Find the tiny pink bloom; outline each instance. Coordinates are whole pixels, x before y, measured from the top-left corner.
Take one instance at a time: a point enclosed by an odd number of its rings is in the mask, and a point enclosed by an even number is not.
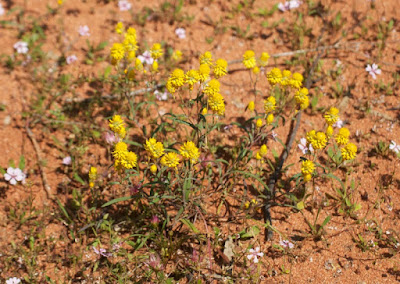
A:
[[[111,145],[112,145],[119,142],[120,139],[113,133],[111,132],[105,132],[103,135],[103,137],[106,142],[107,143]]]
[[[89,27],[86,25],[82,26],[79,26],[78,32],[80,35],[81,36],[90,36]]]
[[[29,49],[28,48],[28,43],[23,41],[20,41],[18,42],[13,45],[14,49],[16,49],[17,53],[21,54],[25,54],[28,53]]]
[[[390,145],[389,148],[391,150],[395,152],[396,154],[400,152],[400,145],[397,145],[395,141],[392,140]]]
[[[13,185],[17,184],[18,181],[20,181],[24,182],[25,180],[26,175],[18,168],[14,168],[10,167],[7,169],[7,173],[5,174],[4,175],[5,180],[11,182],[9,183]]]
[[[7,279],[5,283],[8,284],[17,284],[21,283],[21,280],[20,279],[16,277],[11,277],[13,278],[9,278],[8,281]]]
[[[149,266],[156,270],[158,270],[162,269],[162,266],[160,257],[156,254],[151,254],[147,263]]]
[[[372,66],[368,64],[365,70],[371,75],[374,80],[376,79],[376,75],[382,74],[381,73],[381,69],[379,69],[378,65],[374,63],[373,62]]]
[[[301,150],[303,154],[305,154],[312,153],[314,150],[311,144],[309,144],[308,148],[307,145],[307,140],[305,138],[301,138],[300,140],[300,144],[298,144],[299,149]]]
[[[278,134],[273,131],[272,131],[270,135],[273,140],[276,141],[277,141],[277,138]]]
[[[254,264],[259,262],[258,257],[263,257],[263,252],[260,252],[260,247],[256,247],[255,249],[249,249],[249,253],[251,254],[247,255],[248,260],[254,259],[253,260]]]
[[[157,215],[156,215],[152,216],[152,217],[150,221],[151,224],[154,225],[159,225],[157,224],[161,221],[160,220]]]
[[[344,122],[340,119],[338,119],[332,126],[336,128],[340,128],[339,129],[343,127]]]
[[[298,8],[302,3],[301,1],[297,0],[289,0],[291,1],[286,1],[283,3],[279,3],[278,5],[278,9],[283,12]]]
[[[121,0],[118,2],[118,6],[121,12],[122,11],[127,11],[131,9],[132,8],[132,4],[126,0]]]
[[[168,99],[169,93],[166,91],[162,93],[160,91],[156,90],[154,93],[154,94],[157,99],[157,100],[162,101],[166,101]]]
[[[66,58],[66,63],[69,65],[77,61],[78,59],[76,55],[71,55]]]
[[[152,65],[154,61],[155,60],[151,57],[151,53],[150,52],[146,50],[143,54],[138,56],[137,58],[143,63],[145,63],[149,65]]]
[[[98,255],[100,257],[102,256],[107,258],[113,255],[111,254],[113,253],[107,253],[107,251],[103,248],[101,248],[97,249],[97,248],[93,246],[92,248],[93,248],[94,253]]]
[[[175,34],[179,37],[177,38],[184,39],[186,38],[186,33],[185,29],[181,28],[177,28],[175,31]]]
[[[279,243],[281,247],[286,248],[287,250],[287,248],[291,249],[294,248],[294,244],[292,243],[288,240],[281,240]]]
[[[66,156],[68,157],[63,158],[62,163],[64,165],[71,165],[72,161],[72,158],[70,156]]]

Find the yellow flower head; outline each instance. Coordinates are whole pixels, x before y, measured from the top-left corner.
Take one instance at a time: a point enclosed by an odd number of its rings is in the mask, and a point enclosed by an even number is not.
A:
[[[281,82],[282,78],[282,73],[280,69],[278,68],[274,68],[266,74],[267,79],[271,85],[274,85]]]
[[[95,167],[91,167],[88,174],[89,178],[89,183],[90,187],[94,187],[94,183],[97,178],[97,168]]]
[[[143,65],[140,59],[138,58],[136,58],[135,63],[135,69],[138,71],[144,71]]]
[[[281,85],[283,86],[287,86],[290,85],[291,75],[291,71],[289,70],[283,70],[282,73]]]
[[[253,50],[248,50],[244,53],[243,58],[243,63],[247,69],[251,69],[255,67],[256,65],[256,61],[255,54]]]
[[[211,79],[207,84],[203,91],[203,93],[209,95],[213,95],[220,92],[220,83],[219,81],[215,79]]]
[[[264,109],[266,113],[268,113],[274,111],[276,107],[276,101],[275,97],[271,96],[269,97],[265,100],[264,101]]]
[[[199,150],[196,146],[192,141],[187,141],[180,149],[180,153],[185,159],[189,159],[191,163],[196,163],[198,160],[200,156],[200,154]]]
[[[118,160],[125,160],[128,152],[127,147],[128,149],[127,144],[121,141],[117,143],[116,142],[114,149],[114,150],[112,153],[115,159]]]
[[[193,85],[200,80],[199,74],[197,70],[190,69],[185,75],[185,84],[186,82],[189,86],[190,91],[191,90],[193,89]]]
[[[180,161],[180,160],[179,156],[175,153],[174,152],[170,152],[162,156],[160,163],[161,161],[161,164],[170,168],[176,168]]]
[[[171,74],[169,79],[172,84],[175,88],[178,88],[184,85],[185,81],[185,74],[183,70],[178,68],[171,73]]]
[[[151,53],[151,57],[156,60],[157,59],[163,55],[163,50],[162,52],[161,44],[159,43],[154,43],[150,51]]]
[[[303,174],[303,178],[304,182],[308,182],[312,179],[312,175],[308,173],[307,174]]]
[[[222,59],[218,59],[215,63],[215,65],[213,71],[214,74],[217,79],[221,77],[226,75],[227,73],[227,68],[228,64],[226,60]]]
[[[266,144],[263,144],[260,148],[259,152],[261,156],[265,156],[266,155],[268,150],[267,151],[267,147]]]
[[[316,149],[322,149],[326,146],[327,140],[326,134],[323,132],[318,132],[317,134],[316,132],[315,138],[311,143],[313,148]]]
[[[327,127],[325,133],[326,131],[326,136],[327,134],[328,138],[332,136],[333,135],[333,131],[334,131],[332,126],[331,125],[327,125],[329,126]]]
[[[113,61],[118,62],[122,59],[124,58],[125,54],[125,50],[123,44],[119,43],[114,43],[110,50],[110,55],[113,60]]]
[[[126,155],[125,159],[121,161],[122,166],[127,169],[130,169],[137,166],[137,155],[133,152],[127,152]]]
[[[134,51],[138,50],[138,47],[136,39],[136,35],[130,34],[131,33],[126,33],[123,41],[123,45],[126,52],[132,51],[132,50]],[[129,29],[128,30],[129,32]]]
[[[109,126],[112,132],[113,131],[115,133],[119,133],[124,130],[125,130],[125,124],[120,115],[114,115],[109,121]]]
[[[127,35],[132,36],[136,39],[136,29],[135,29],[131,27],[129,27],[127,31]]]
[[[167,89],[169,93],[174,94],[176,91],[176,89],[173,84],[171,80],[171,78],[169,78],[166,84],[166,89]]]
[[[225,111],[225,107],[224,100],[223,96],[219,93],[215,93],[215,94],[209,96],[208,99],[208,104],[211,110],[215,113],[221,116],[224,115]]]
[[[255,66],[252,70],[253,74],[257,75],[258,74],[260,73],[260,68],[257,66]]]
[[[312,144],[313,142],[316,138],[316,131],[314,130],[309,131],[306,135],[306,139],[308,143]]]
[[[343,160],[350,160],[355,158],[357,151],[357,147],[356,145],[352,143],[348,143],[345,147],[341,149],[341,153]]]
[[[152,64],[152,71],[153,73],[157,73],[158,71],[159,66],[157,61],[154,61]]]
[[[339,115],[339,110],[337,108],[333,107],[332,107],[325,113],[324,117],[328,125],[332,125],[332,124],[336,123],[339,118],[338,113]]]
[[[199,61],[200,63],[200,65],[207,64],[205,65],[212,66],[213,64],[212,56],[211,52],[207,51],[204,54],[200,55]]]
[[[297,73],[293,73],[292,78],[290,81],[290,85],[294,88],[298,89],[301,88],[302,84],[302,83],[304,79],[302,75],[302,74],[295,72]]]
[[[266,119],[266,123],[267,125],[271,125],[273,123],[274,119],[274,115],[271,113],[269,114],[268,115]]]
[[[258,120],[257,118],[256,125],[256,126],[258,129],[262,127],[262,120],[260,117]]]
[[[172,55],[172,59],[176,61],[178,61],[182,59],[182,52],[179,50],[174,50],[173,54]]]
[[[304,174],[312,174],[314,172],[315,168],[315,166],[313,162],[309,160],[304,160],[306,161],[302,161],[301,172]]]
[[[270,57],[268,53],[266,52],[262,52],[262,53],[260,57],[259,62],[260,66],[265,67],[268,63],[268,61]]]
[[[156,159],[160,157],[164,154],[164,147],[162,143],[157,141],[155,138],[151,138],[147,140],[144,146],[145,150],[149,153],[151,157]]]
[[[158,165],[153,164],[150,166],[150,170],[154,175],[156,173],[158,169],[157,166]]]
[[[255,107],[255,105],[254,101],[250,101],[248,105],[248,110],[250,111],[254,111]]]
[[[207,108],[203,108],[201,113],[203,114],[201,115],[206,115],[208,112]]]
[[[115,28],[115,30],[118,34],[122,34],[124,31],[124,26],[122,22],[118,22]]]
[[[347,128],[343,127],[344,128],[340,128],[338,133],[335,138],[336,141],[338,145],[346,145],[349,141],[350,132]]]
[[[205,64],[201,64],[198,71],[199,79],[200,82],[205,82],[209,77],[210,72],[210,68],[209,65]]]
[[[309,99],[307,96],[300,104],[300,106],[299,104],[301,110],[302,110],[306,109],[309,105]]]

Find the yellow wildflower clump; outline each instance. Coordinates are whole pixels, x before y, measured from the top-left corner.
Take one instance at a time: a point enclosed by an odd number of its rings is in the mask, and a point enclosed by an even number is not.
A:
[[[157,141],[155,138],[151,138],[147,140],[146,141],[144,145],[145,150],[148,152],[151,157],[156,159],[164,155],[164,147],[162,143]]]
[[[283,70],[282,73],[281,85],[284,86],[286,86],[290,85],[291,78],[291,74],[292,75],[290,70]]]
[[[313,142],[316,138],[316,131],[314,130],[309,131],[306,135],[306,139],[309,144],[312,144]]]
[[[115,161],[114,165],[117,171],[121,171],[122,169],[123,168],[128,169],[132,169],[132,168],[137,166],[137,155],[133,152],[128,151],[128,147],[126,143],[125,143],[121,141],[117,143],[116,143],[114,147],[114,151],[112,152],[114,159],[115,157]]]
[[[156,173],[158,169],[157,166],[158,165],[153,164],[150,166],[150,170],[154,175]]]
[[[183,70],[178,68],[171,73],[169,80],[168,78],[168,82],[170,82],[175,89],[180,87],[184,85],[185,81],[185,74]]]
[[[264,101],[264,109],[266,113],[268,113],[274,111],[276,107],[276,101],[275,97],[271,96],[269,97],[265,100]]]
[[[344,128],[339,129],[339,131],[335,138],[336,141],[338,145],[346,145],[349,141],[350,132],[347,128],[343,127]]]
[[[267,73],[266,74],[267,79],[270,84],[273,85],[280,83],[282,79],[282,73],[280,69],[278,68],[273,68],[272,70]]]
[[[303,78],[302,74],[296,72],[295,74],[294,72],[290,81],[290,86],[296,89],[300,89],[302,87],[302,83],[304,79],[304,76]]]
[[[215,94],[209,96],[208,99],[208,104],[211,110],[215,113],[221,116],[224,115],[225,111],[225,105],[223,96],[219,93],[215,93]]]
[[[200,82],[204,82],[209,78],[210,74],[210,69],[209,65],[205,64],[201,64],[198,71],[199,79]]]
[[[314,137],[314,138],[311,143],[311,144],[313,148],[319,150],[317,149],[322,149],[326,146],[327,140],[326,134],[323,132],[318,132]]]
[[[203,93],[209,95],[213,95],[220,92],[220,83],[219,81],[215,79],[211,79],[204,88]]]
[[[252,70],[253,74],[257,75],[258,74],[260,73],[260,68],[257,66],[255,66]]]
[[[261,128],[262,126],[262,120],[260,117],[258,120],[257,118],[256,125],[257,129]]]
[[[357,147],[356,145],[352,143],[348,143],[346,146],[341,149],[341,155],[344,161],[345,160],[351,160],[355,158],[356,156],[357,151]]]
[[[339,115],[339,110],[337,108],[333,107],[332,107],[325,113],[324,117],[328,125],[332,125],[332,124],[336,123],[339,118],[338,113]]]
[[[124,32],[124,26],[122,22],[118,22],[116,26],[115,25],[115,29],[116,33],[121,34]]]
[[[196,146],[192,141],[187,141],[180,149],[179,151],[182,156],[186,159],[190,160],[191,163],[196,163],[198,160],[200,156],[200,154],[199,150]]]
[[[200,65],[207,64],[205,65],[211,66],[213,65],[213,61],[211,52],[207,51],[204,54],[200,55],[199,59]]]
[[[180,161],[180,160],[179,156],[175,153],[174,152],[170,152],[162,156],[160,163],[161,161],[161,164],[170,168],[176,168]]]
[[[259,65],[263,67],[265,67],[268,63],[268,61],[270,57],[268,53],[266,52],[262,52],[262,53],[259,59]]]
[[[248,50],[244,53],[243,57],[243,61],[242,61],[244,65],[247,69],[251,69],[255,67],[256,65],[256,61],[255,54],[253,50]]]
[[[94,187],[94,183],[97,178],[97,168],[95,167],[91,167],[88,174],[89,178],[89,185],[92,189]]]
[[[118,161],[126,160],[125,159],[128,152],[128,148],[126,143],[121,141],[117,143],[116,143],[114,147],[114,151],[112,153],[114,158]]]
[[[255,105],[254,101],[250,101],[247,108],[248,108],[249,111],[254,111],[255,107]]]
[[[313,162],[309,160],[306,160],[302,162],[301,171],[303,176],[303,180],[306,182],[310,181],[312,177],[312,174],[315,170],[315,166]]]
[[[121,160],[121,163],[124,168],[128,169],[132,169],[132,168],[137,166],[137,156],[134,152],[128,151],[124,160]]]
[[[325,132],[326,132],[327,137],[330,138],[333,134],[333,127],[331,125],[327,125],[329,126],[327,127]]]
[[[119,43],[114,43],[110,50],[110,54],[112,61],[112,62],[114,65],[118,63],[120,60],[124,58],[125,54],[125,50],[123,44]]]
[[[257,160],[261,160],[261,162],[264,162],[264,158],[267,154],[268,150],[267,151],[267,147],[264,143],[257,152],[255,156],[255,157]]]
[[[273,123],[274,119],[274,115],[271,113],[269,114],[268,115],[266,119],[266,123],[267,125],[271,125]]]
[[[138,50],[138,48],[136,36],[136,30],[130,27],[125,35],[123,42],[123,46],[124,46],[126,52],[134,51]]]
[[[172,54],[172,59],[176,61],[178,61],[182,59],[182,55],[183,55],[181,51],[179,50],[174,50],[174,52]]]
[[[121,138],[123,138],[127,135],[126,134],[125,124],[120,115],[114,115],[109,121],[109,126],[111,130]]]
[[[185,83],[189,85],[189,89],[192,90],[195,83],[199,81],[200,77],[198,72],[199,71],[191,69],[193,70],[189,70],[185,75]]]
[[[300,109],[304,109],[308,107],[309,103],[309,99],[308,96],[309,92],[307,88],[301,88],[295,93],[294,97],[296,102],[300,107]]]
[[[216,59],[215,65],[213,71],[214,74],[217,79],[222,77],[226,75],[227,73],[227,68],[228,64],[226,60],[222,59],[218,59],[217,61]]]
[[[162,47],[161,49],[161,44],[159,43],[154,43],[150,51],[151,53],[151,57],[156,60],[162,56],[163,54]]]
[[[157,61],[154,61],[152,64],[152,71],[153,73],[157,73],[158,72],[158,68],[159,66]]]

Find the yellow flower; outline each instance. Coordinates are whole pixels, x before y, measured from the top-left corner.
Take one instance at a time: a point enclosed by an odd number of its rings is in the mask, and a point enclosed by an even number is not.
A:
[[[267,147],[266,144],[263,144],[260,148],[259,152],[261,156],[265,156],[266,155],[268,150],[267,151]]]
[[[135,63],[135,69],[138,71],[144,71],[143,65],[140,59],[138,58],[136,58]]]
[[[182,59],[182,52],[179,50],[175,50],[172,55],[172,59],[176,61],[178,61]]]
[[[221,77],[226,75],[227,73],[227,68],[228,64],[226,60],[222,59],[218,59],[215,63],[215,68],[214,66],[213,72],[215,76],[217,79]]]
[[[291,71],[287,70],[283,70],[282,75],[281,85],[283,86],[287,86],[290,85],[291,75]]]
[[[301,172],[304,174],[312,174],[314,172],[315,168],[315,166],[313,162],[309,160],[304,160],[303,162],[302,160]]]
[[[267,79],[271,85],[274,85],[281,82],[282,78],[282,73],[280,69],[278,68],[273,68],[271,71],[266,74]]]
[[[258,129],[262,127],[262,119],[258,118],[260,119],[257,119],[256,124],[256,126]]]
[[[303,174],[303,178],[304,182],[308,182],[312,179],[312,175],[308,173],[307,174]]]
[[[57,0],[58,5],[62,5],[64,1],[65,0]]]
[[[257,74],[256,75],[260,73],[260,68],[257,66],[255,66],[252,70],[253,74]]]
[[[197,70],[190,69],[185,75],[185,84],[186,82],[189,86],[190,91],[191,90],[193,89],[193,85],[200,80],[199,74]]]
[[[171,73],[169,80],[173,86],[174,88],[178,88],[184,85],[185,81],[185,74],[183,70],[178,68]]]
[[[267,116],[266,120],[266,124],[269,125],[271,125],[273,123],[274,119],[274,115],[271,113]]]
[[[124,32],[124,27],[122,22],[118,22],[115,28],[116,33],[121,34]]]
[[[255,105],[254,101],[250,101],[248,105],[248,110],[250,111],[254,111],[255,107]]]
[[[303,102],[301,102],[300,107],[301,111],[302,110],[306,109],[309,105],[309,99],[307,96]]]
[[[356,145],[352,143],[348,143],[345,147],[341,149],[341,153],[343,160],[350,160],[355,158],[357,151],[357,147]]]
[[[166,154],[161,158],[161,164],[170,168],[177,168],[175,167],[179,164],[180,160],[179,156],[175,153],[174,152],[170,152]]]
[[[299,108],[303,109],[307,108],[309,104],[309,100],[308,96],[309,92],[307,88],[302,88],[297,91],[294,96],[296,103],[301,107]]]
[[[338,108],[332,107],[325,113],[324,117],[326,121],[327,124],[330,125],[334,124],[339,118],[338,114],[339,112]]]
[[[329,125],[326,130],[326,134],[328,137],[329,138],[333,135],[333,131],[334,131],[332,126],[330,125]]]
[[[202,65],[205,64],[211,66],[213,65],[212,59],[212,55],[211,52],[207,51],[204,54],[200,55],[199,61],[201,66]]]
[[[119,133],[123,130],[121,129],[125,130],[125,124],[120,115],[114,115],[109,121],[109,126],[112,132],[113,131],[115,133]]]
[[[157,61],[154,61],[152,65],[152,71],[153,73],[157,73],[158,72],[158,68],[159,66]]]
[[[211,79],[204,88],[203,93],[209,95],[213,95],[220,92],[220,83],[219,81],[215,79]]]
[[[89,178],[89,183],[90,187],[94,187],[94,183],[97,178],[97,168],[95,167],[91,167],[88,174]]]
[[[129,32],[124,35],[126,36],[125,37],[122,43],[126,52],[132,51],[136,51],[138,48],[136,38],[136,34],[130,34]],[[129,29],[127,30],[129,31]]]
[[[344,128],[340,128],[338,133],[335,138],[336,141],[338,145],[346,145],[349,141],[350,132],[347,128],[343,127]]]
[[[318,132],[317,134],[316,132],[315,138],[311,143],[313,148],[316,149],[321,149],[325,147],[327,142],[327,138],[325,133],[323,132]]]
[[[260,57],[259,62],[260,66],[265,67],[268,63],[268,61],[270,57],[268,53],[266,52],[262,52],[262,53]]]
[[[199,79],[200,82],[205,82],[209,77],[210,72],[210,68],[209,65],[205,64],[201,64],[198,71]]]
[[[136,30],[134,28],[130,27],[129,29],[128,27],[127,34],[127,35],[132,36],[136,39]]]
[[[198,160],[200,156],[200,154],[199,150],[192,141],[187,141],[180,149],[180,153],[185,159],[189,159],[191,163],[196,163]]]
[[[128,152],[127,148],[127,144],[121,141],[117,143],[116,142],[114,149],[114,150],[112,153],[115,159],[118,160],[125,160]]]
[[[261,152],[257,152],[255,156],[256,159],[259,160],[263,160],[263,158],[261,154],[259,153]]]
[[[122,164],[124,168],[129,169],[130,169],[137,166],[137,155],[133,152],[127,152],[124,160],[121,160],[121,164]]]
[[[255,67],[256,65],[256,60],[254,51],[250,50],[248,50],[244,53],[243,58],[243,63],[247,69],[251,69]]]
[[[265,100],[264,101],[264,109],[266,113],[268,113],[274,111],[276,107],[276,101],[275,97],[271,96],[269,97]]]
[[[221,116],[224,115],[225,111],[225,107],[224,100],[223,96],[219,93],[215,93],[217,94],[210,95],[208,98],[208,104],[211,110],[215,113]]]
[[[150,51],[151,53],[151,57],[156,60],[157,59],[163,55],[163,50],[162,52],[161,44],[159,43],[154,43]]]
[[[201,113],[203,114],[201,115],[206,115],[208,113],[207,108],[203,108]]]
[[[112,47],[111,46],[110,54],[111,58],[116,62],[118,62],[122,59],[124,58],[125,52],[124,46],[120,43],[114,43]]]
[[[298,89],[301,88],[302,84],[302,83],[304,79],[302,75],[302,74],[295,72],[297,73],[293,73],[292,78],[290,81],[290,85],[294,88]]]
[[[150,167],[150,171],[154,174],[156,173],[158,169],[156,165],[154,164],[153,163]]]
[[[244,208],[247,209],[250,207],[250,202],[248,201],[247,200],[244,204]]]
[[[129,63],[133,62],[133,60],[136,60],[136,52],[133,50],[129,51],[127,53],[127,59]]]
[[[144,146],[145,150],[150,154],[150,156],[156,159],[160,157],[164,154],[164,147],[162,143],[157,141],[155,138],[151,138],[147,140]]]
[[[169,93],[174,94],[176,91],[176,89],[171,81],[171,79],[169,78],[166,84],[166,89],[167,89]]]

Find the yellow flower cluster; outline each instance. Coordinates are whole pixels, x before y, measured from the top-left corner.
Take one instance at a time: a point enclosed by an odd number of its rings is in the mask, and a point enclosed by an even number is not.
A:
[[[180,161],[180,159],[178,155],[174,152],[170,152],[162,156],[160,163],[162,163],[161,164],[170,168],[176,168]]]
[[[215,93],[215,94],[209,96],[208,99],[208,105],[213,112],[220,116],[223,116],[225,112],[225,105],[223,96],[219,93]]]
[[[258,152],[256,153],[255,157],[257,160],[261,160],[261,162],[264,162],[264,158],[266,155],[268,151],[267,147],[264,143],[260,148]]]
[[[301,171],[303,176],[303,180],[306,182],[310,181],[312,177],[312,174],[315,170],[315,166],[313,162],[309,160],[305,160],[303,161],[302,162]]]
[[[269,97],[265,100],[264,101],[264,109],[266,114],[267,114],[275,110],[276,106],[276,101],[275,97],[271,96]]]
[[[136,34],[136,30],[133,28],[129,28],[124,35],[124,40],[120,43],[114,43],[110,51],[110,55],[112,64],[115,65],[119,63],[124,57],[130,62],[135,61],[136,57],[136,51],[138,48]],[[124,31],[124,25],[120,22],[116,25],[115,29],[117,33],[122,34]]]
[[[112,131],[120,138],[122,139],[125,138],[126,134],[125,124],[120,115],[114,115],[109,121],[109,126],[111,130]]]
[[[268,53],[266,52],[262,52],[260,57],[257,59],[253,50],[248,50],[244,53],[242,62],[247,69],[252,69],[252,70],[254,74],[258,74],[260,71],[259,65],[261,67],[265,67],[268,63],[268,61],[270,57]]]
[[[151,55],[154,60],[156,60],[162,56],[163,54],[162,47],[161,49],[161,44],[159,43],[154,43],[150,51],[151,51]]]
[[[89,185],[92,189],[94,186],[94,182],[96,181],[97,177],[97,168],[95,167],[91,167],[89,171],[89,175],[88,173],[89,179]]]
[[[144,145],[145,150],[148,152],[151,158],[157,159],[164,155],[164,147],[162,143],[157,141],[155,138],[151,138],[147,140],[146,141]]]
[[[325,114],[324,116],[325,120],[328,125],[331,125],[337,122],[339,118],[338,113],[339,115],[339,110],[337,108],[333,107],[331,107]]]
[[[288,70],[284,70],[282,71],[278,68],[273,68],[268,72],[266,74],[267,79],[271,85],[274,85],[279,84],[286,87],[287,86],[291,87],[295,89],[299,89],[302,87],[302,83],[304,79],[302,75],[299,73],[293,73],[293,74]]]
[[[323,132],[317,132],[314,130],[310,130],[312,131],[308,132],[306,137],[307,141],[307,142],[311,144],[313,148],[317,150],[325,148],[325,147],[327,143],[327,137],[325,133]]]
[[[198,148],[196,146],[192,141],[187,141],[180,149],[180,151],[179,151],[181,155],[182,156],[186,159],[190,160],[190,162],[194,164],[194,163],[198,162],[199,156],[200,158],[200,153]]]
[[[356,145],[352,143],[348,143],[346,146],[341,149],[341,155],[344,161],[345,160],[351,160],[355,158],[356,156],[357,151],[357,147]]]
[[[304,87],[300,89],[295,93],[294,98],[296,102],[300,107],[301,111],[302,110],[306,109],[309,105],[309,100],[308,96],[309,92],[307,88]]]
[[[132,169],[132,168],[137,166],[137,155],[133,152],[128,151],[128,147],[126,143],[121,141],[117,143],[116,143],[114,147],[114,151],[112,153],[115,160],[114,166],[117,171],[120,172],[123,168],[128,169]]]

